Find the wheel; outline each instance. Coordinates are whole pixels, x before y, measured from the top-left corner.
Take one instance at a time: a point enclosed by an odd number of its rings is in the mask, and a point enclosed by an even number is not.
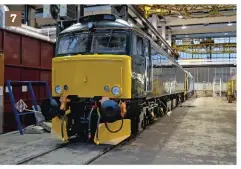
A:
[[[232,97],[230,96],[228,96],[228,103],[232,103]]]
[[[143,130],[146,129],[146,117],[144,113],[144,117],[141,123],[141,126]]]

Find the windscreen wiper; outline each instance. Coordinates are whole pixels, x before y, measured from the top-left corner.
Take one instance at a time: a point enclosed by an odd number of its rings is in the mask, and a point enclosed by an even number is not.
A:
[[[108,48],[112,37],[113,31],[113,29],[112,29],[109,36],[110,36],[107,46]]]

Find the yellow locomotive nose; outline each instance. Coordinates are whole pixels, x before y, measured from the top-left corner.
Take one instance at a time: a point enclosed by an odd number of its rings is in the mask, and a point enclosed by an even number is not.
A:
[[[113,98],[131,98],[131,60],[130,56],[122,55],[77,55],[69,57],[57,57],[53,59],[53,73],[52,80],[53,84],[52,87],[53,95],[55,96],[66,95],[64,96],[73,95],[77,95],[80,97],[91,98],[95,96],[103,96]],[[68,86],[66,91],[64,85]]]

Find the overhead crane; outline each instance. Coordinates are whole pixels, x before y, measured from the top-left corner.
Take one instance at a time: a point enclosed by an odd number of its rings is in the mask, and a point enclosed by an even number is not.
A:
[[[146,5],[135,5],[135,10],[137,10],[140,14],[140,15],[144,16],[144,19],[150,17],[151,14],[156,14],[160,16],[165,16],[178,17],[182,16],[183,19],[192,18],[214,17],[221,16],[231,16],[236,15],[236,5],[152,5],[148,4]],[[178,45],[175,44],[172,46],[175,53],[179,52],[183,52],[191,54],[215,54],[232,53],[236,53],[236,43],[211,43],[207,41],[200,44],[196,44]],[[229,13],[228,14],[223,11],[229,11]]]
[[[175,49],[180,52],[183,52],[191,54],[214,54],[231,53],[236,53],[236,43],[203,43],[201,44],[188,44],[178,45],[174,44],[173,47]]]
[[[194,4],[188,5],[158,5],[149,4],[145,5],[137,5],[137,6],[142,12],[147,19],[151,14],[156,14],[160,16],[168,16],[182,18],[186,19],[189,18],[201,18],[208,17],[227,16],[231,16],[236,15],[236,5],[226,5],[222,4],[218,5],[212,5],[210,4],[204,5],[199,4],[195,5]]]

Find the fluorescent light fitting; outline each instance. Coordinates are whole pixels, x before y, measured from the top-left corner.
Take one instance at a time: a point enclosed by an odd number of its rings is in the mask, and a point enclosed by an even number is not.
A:
[[[185,29],[186,29],[186,25],[185,27],[184,25],[180,28]]]
[[[224,33],[224,35],[228,35],[228,33]]]
[[[179,15],[178,18],[182,19],[184,17],[181,15]]]
[[[231,24],[230,22],[226,25],[231,26],[232,26],[232,22]]]

